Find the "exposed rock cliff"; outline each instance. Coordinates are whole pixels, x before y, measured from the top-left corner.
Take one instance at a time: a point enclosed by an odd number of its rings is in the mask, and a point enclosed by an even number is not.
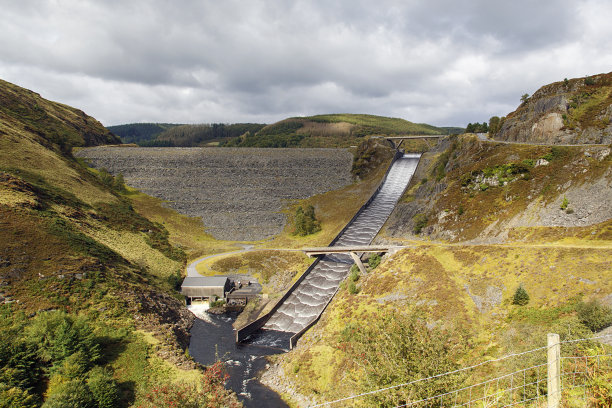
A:
[[[584,78],[579,78],[557,82],[542,87],[503,120],[500,129],[493,137],[497,140],[551,144],[588,144],[592,143],[605,144],[612,143],[612,73],[607,73]]]

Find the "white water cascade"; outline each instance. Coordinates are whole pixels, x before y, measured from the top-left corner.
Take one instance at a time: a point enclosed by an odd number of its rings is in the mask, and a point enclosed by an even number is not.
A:
[[[305,279],[296,287],[290,295],[269,319],[264,326],[263,330],[272,330],[293,333],[298,333],[319,316],[335,293],[341,281],[347,276],[353,262],[350,255],[325,255]],[[382,186],[374,198],[364,210],[352,221],[333,246],[361,246],[370,244],[389,216],[409,183],[416,169],[420,158],[420,154],[406,154],[394,162]]]

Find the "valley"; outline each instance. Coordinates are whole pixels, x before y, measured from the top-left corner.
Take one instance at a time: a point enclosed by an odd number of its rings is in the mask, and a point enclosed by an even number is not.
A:
[[[79,394],[94,398],[93,378],[103,376],[118,406],[139,406],[161,400],[157,385],[195,390],[208,380],[221,406],[280,406],[305,406],[327,402],[447,372],[543,347],[546,333],[557,332],[565,343],[586,341],[562,352],[610,355],[609,340],[588,340],[605,334],[612,322],[612,158],[607,121],[608,73],[584,84],[578,79],[543,88],[511,114],[489,138],[474,134],[448,135],[435,142],[410,141],[399,154],[383,138],[425,130],[432,135],[440,129],[372,115],[326,115],[288,119],[229,140],[237,147],[175,148],[120,146],[116,137],[84,112],[42,99],[38,94],[0,82],[0,226],[0,266],[2,366],[0,396],[19,394],[27,408]],[[179,286],[188,269],[190,275],[242,275],[258,281],[263,289],[239,315],[211,316],[197,320],[187,309]],[[405,248],[370,258],[365,274],[354,268],[347,255],[327,257],[334,270],[310,274],[312,261],[296,249],[328,245],[340,232],[347,232],[346,243],[397,245]],[[394,180],[402,186],[395,193],[375,222],[355,221],[361,230],[344,229],[377,189],[394,160],[412,152],[414,165],[407,180]],[[497,371],[522,369],[520,362],[475,370],[473,375],[411,391],[399,389],[348,403],[363,406],[396,404],[476,383]],[[235,344],[235,331],[270,313],[267,328],[302,336],[292,350]],[[550,112],[571,117],[562,134],[530,134]],[[78,346],[62,344],[62,337],[53,337],[50,349],[65,347],[66,353],[50,353],[38,339],[60,327],[72,327]],[[592,394],[611,383],[607,364],[584,389]],[[316,283],[294,303],[286,290],[311,277]],[[298,234],[298,221],[312,207],[314,230]],[[227,366],[233,391],[227,390],[215,364]],[[289,141],[296,147],[270,149],[247,147],[260,143],[277,146]],[[298,306],[308,316],[296,323],[287,319]],[[29,378],[21,369],[25,362],[38,367]],[[590,93],[571,107],[575,93]],[[562,397],[573,401],[577,396],[565,389]],[[78,360],[85,349],[95,358]],[[308,302],[326,291],[325,301]],[[520,116],[531,125],[516,124]],[[327,144],[335,148],[304,148]]]

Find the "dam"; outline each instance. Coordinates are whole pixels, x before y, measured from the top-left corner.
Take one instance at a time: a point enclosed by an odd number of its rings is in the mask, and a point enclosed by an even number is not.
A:
[[[317,320],[335,294],[342,280],[346,278],[353,263],[352,258],[347,254],[334,254],[323,256],[317,260],[269,313],[237,332],[237,340],[242,341],[248,334],[254,334],[247,340],[254,344],[278,346],[289,337],[291,347],[300,335]],[[411,180],[420,159],[420,154],[404,154],[400,153],[393,162],[385,178],[376,192],[351,221],[329,246],[363,246],[371,243],[389,216]]]

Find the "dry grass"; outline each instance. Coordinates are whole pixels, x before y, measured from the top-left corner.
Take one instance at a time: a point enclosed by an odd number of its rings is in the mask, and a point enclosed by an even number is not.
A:
[[[340,339],[342,330],[350,324],[363,325],[373,324],[378,314],[393,309],[404,312],[418,309],[425,313],[430,324],[452,328],[460,327],[470,333],[470,354],[465,359],[480,361],[487,356],[493,357],[519,349],[532,348],[541,345],[529,342],[542,340],[533,334],[545,330],[564,316],[562,312],[556,312],[580,298],[596,298],[612,292],[612,282],[609,278],[609,260],[612,256],[612,245],[599,243],[591,247],[588,240],[570,242],[564,241],[537,245],[527,244],[472,246],[423,243],[412,249],[405,249],[386,259],[376,270],[359,280],[361,291],[356,295],[350,295],[347,290],[340,290],[317,325],[301,339],[297,349],[279,359],[285,371],[299,391],[307,395],[324,396],[325,401],[356,392],[352,380],[359,377],[359,368],[352,363],[353,358],[345,353]],[[523,307],[512,305],[510,300],[519,284],[524,286],[531,298],[530,303]],[[321,378],[331,379],[329,384],[320,383]],[[520,341],[516,342],[516,333],[522,333]]]

